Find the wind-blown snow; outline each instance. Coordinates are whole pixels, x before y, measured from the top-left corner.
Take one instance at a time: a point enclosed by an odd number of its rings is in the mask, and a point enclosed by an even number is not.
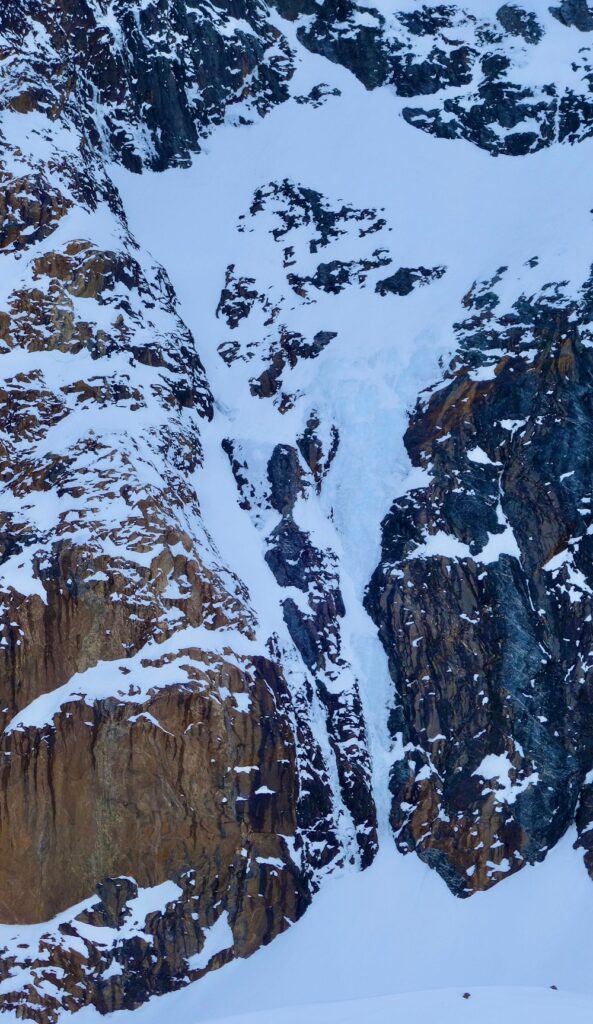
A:
[[[205,940],[204,946],[200,953],[196,954],[189,958],[188,965],[190,969],[202,969],[206,967],[213,956],[233,945],[233,934],[228,921],[228,914],[225,910],[220,916],[212,927],[207,930]]]
[[[137,655],[110,662],[111,672],[106,674],[102,661],[83,672],[74,674],[67,683],[36,698],[12,719],[6,729],[6,733],[25,728],[38,727],[49,724],[64,704],[77,699],[84,699],[89,704],[107,697],[125,693],[126,703],[143,703],[152,690],[186,681],[184,667],[187,663],[189,647],[204,652],[204,666],[212,666],[210,655],[216,655],[218,661],[244,668],[240,657],[265,653],[258,645],[235,630],[210,631],[202,625],[181,630],[165,641],[148,643]],[[170,653],[176,656],[161,665],[157,660]],[[248,710],[249,705],[239,700],[238,705],[240,711]],[[117,677],[115,669],[125,672],[125,676]],[[248,695],[236,694],[234,698],[243,697],[249,700]],[[157,664],[149,663],[152,654]],[[197,660],[195,653],[192,657],[194,665]]]

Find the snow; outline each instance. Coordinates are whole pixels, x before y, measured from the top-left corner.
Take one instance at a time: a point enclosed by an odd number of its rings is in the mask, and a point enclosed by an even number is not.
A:
[[[107,969],[103,971],[101,976],[104,981],[114,977],[120,976],[123,971],[122,967],[118,962],[114,960],[108,967]]]
[[[202,969],[206,967],[212,958],[217,954],[233,945],[233,933],[228,920],[228,914],[225,910],[219,917],[211,928],[206,931],[205,942],[201,952],[189,958],[188,965],[190,969]]]
[[[413,856],[403,857],[386,841],[373,867],[362,873],[350,872],[326,880],[303,920],[247,960],[234,961],[181,991],[154,999],[135,1011],[110,1014],[111,1024],[159,1024],[165,1018],[189,1024],[382,1024],[403,1020],[413,1024],[460,1024],[524,1024],[528,1020],[543,1024],[589,1024],[593,1016],[593,977],[590,970],[593,942],[589,923],[593,909],[593,887],[568,834],[540,865],[525,868],[489,891],[462,901],[453,897],[437,874]],[[78,1024],[100,1024],[100,1014],[87,1007],[77,1015]]]
[[[33,957],[38,954],[40,939],[47,940],[49,944],[60,942],[79,951],[83,957],[87,956],[88,950],[80,935],[105,946],[116,944],[121,940],[139,935],[149,942],[152,938],[142,931],[148,914],[158,911],[164,911],[167,905],[180,898],[182,891],[176,883],[170,880],[155,886],[139,888],[137,896],[127,902],[129,912],[121,928],[117,929],[87,924],[77,920],[76,925],[79,935],[63,935],[59,930],[60,926],[82,912],[90,910],[97,902],[97,897],[93,896],[57,915],[52,921],[28,925],[0,925],[0,948],[7,950],[8,955],[24,956],[26,951]],[[15,978],[7,990],[14,991]]]
[[[496,780],[497,785],[494,789],[496,800],[509,804],[514,803],[517,797],[532,785],[536,784],[540,778],[538,772],[533,772],[520,781],[511,782],[511,772],[517,773],[507,754],[489,754],[485,756],[480,764],[472,774],[490,781]]]
[[[574,561],[574,553],[566,547],[546,562],[543,567],[545,571],[553,574],[559,590],[567,592],[571,603],[577,603],[583,600],[583,595],[591,595],[592,591],[582,571],[576,568]],[[564,569],[567,580],[566,584],[560,583],[558,586],[556,574]]]
[[[391,1024],[395,1021],[406,1021],[410,1024],[425,1024],[434,1020],[441,1024],[511,1024],[523,1024],[527,1020],[537,1020],[538,1024],[555,1024],[563,1019],[573,1024],[590,1019],[591,1001],[579,994],[531,989],[512,989],[508,990],[484,988],[468,993],[455,989],[411,992],[399,995],[329,1004],[313,1004],[306,1007],[306,1024]],[[247,1015],[222,1018],[220,1024],[303,1024],[303,1007]]]
[[[445,143],[408,126],[396,115],[401,104],[388,88],[367,92],[348,72],[304,51],[291,39],[301,58],[292,91],[303,94],[319,80],[338,87],[343,95],[315,109],[305,105],[282,106],[250,127],[219,129],[190,168],[137,178],[117,167],[111,171],[122,193],[133,234],[167,267],[179,297],[182,315],[194,333],[218,404],[213,422],[205,432],[207,490],[200,494],[209,530],[228,562],[247,584],[264,633],[282,629],[278,603],[269,599],[273,583],[261,557],[261,542],[248,518],[237,508],[235,485],[219,445],[225,435],[240,439],[253,448],[266,438],[291,444],[312,406],[338,425],[342,442],[320,500],[323,517],[333,511],[334,542],[358,602],[379,555],[379,524],[395,494],[403,492],[410,467],[401,442],[408,409],[421,389],[439,378],[438,358],[447,356],[453,342],[450,325],[459,317],[460,300],[473,280],[489,276],[497,266],[511,264],[513,269],[500,285],[503,303],[558,277],[584,280],[593,250],[593,224],[581,212],[589,207],[591,143],[550,149],[526,158],[493,158],[467,143]],[[227,266],[243,253],[251,268],[272,273],[273,244],[259,229],[239,237],[235,228],[258,186],[284,177],[360,207],[383,207],[392,230],[389,241],[395,266],[446,265],[445,277],[401,300],[379,299],[371,289],[346,288],[340,296],[318,297],[315,305],[296,308],[291,326],[307,333],[307,322],[324,318],[338,336],[317,359],[297,365],[289,383],[308,398],[282,417],[270,403],[250,396],[245,382],[252,372],[248,364],[224,365],[216,349],[228,332],[214,315]],[[483,559],[489,561],[503,552],[517,554],[513,537],[495,534]],[[523,265],[536,253],[542,256],[535,269]],[[492,4],[485,4],[478,13],[492,13]],[[291,26],[279,20],[281,30],[290,34]],[[570,179],[570,190],[559,186]]]
[[[382,849],[372,869],[327,880],[303,920],[247,962],[234,962],[188,989],[135,1011],[137,1024],[149,1024],[167,1014],[190,1024],[226,1019],[235,1024],[345,1024],[349,1022],[438,1021],[590,1021],[593,1013],[593,986],[589,967],[593,944],[586,923],[593,908],[593,888],[568,836],[535,868],[528,867],[488,892],[462,902],[452,897],[439,877],[415,858],[398,856],[389,835],[386,775],[398,752],[387,734],[385,709],[392,696],[384,655],[360,601],[380,553],[380,521],[395,496],[426,482],[426,473],[410,467],[402,442],[408,411],[421,390],[437,381],[453,345],[452,324],[460,318],[460,300],[474,280],[488,279],[500,264],[511,268],[496,288],[506,308],[524,290],[532,294],[549,280],[571,280],[575,288],[587,276],[593,247],[593,226],[589,217],[591,143],[549,149],[524,159],[493,158],[464,142],[441,142],[405,124],[397,115],[401,104],[389,89],[368,92],[341,68],[303,51],[290,35],[300,60],[292,90],[303,95],[319,80],[340,88],[342,95],[315,110],[306,105],[280,108],[250,127],[219,129],[191,168],[137,178],[113,168],[134,235],[165,265],[179,297],[181,314],[194,333],[216,400],[215,417],[204,433],[206,488],[199,489],[206,525],[227,562],[247,584],[263,638],[275,629],[289,648],[281,613],[282,597],[263,561],[263,530],[238,508],[234,481],[219,445],[226,436],[239,440],[251,458],[266,458],[269,442],[293,444],[312,407],[340,430],[340,448],[320,497],[299,501],[294,515],[320,546],[331,545],[338,555],[347,616],[342,625],[343,652],[361,682],[381,823]],[[251,396],[247,383],[253,367],[241,361],[226,367],[216,349],[229,333],[214,314],[228,264],[238,263],[240,273],[254,271],[277,294],[282,287],[274,244],[255,220],[241,237],[235,229],[256,188],[285,178],[320,191],[331,200],[380,209],[393,230],[387,239],[394,266],[444,265],[444,277],[402,299],[378,299],[372,287],[350,287],[337,296],[315,295],[315,304],[292,305],[290,326],[306,335],[313,324],[339,333],[316,360],[302,362],[290,373],[290,390],[306,396],[282,417],[271,403]],[[510,764],[497,759],[478,770],[502,800],[512,801],[534,778],[510,783]],[[504,554],[519,557],[516,539],[500,514],[501,530],[474,559],[489,563]],[[465,544],[438,533],[413,554],[471,557]],[[475,447],[467,456],[482,466],[493,464],[485,452]],[[347,238],[335,258],[359,258]],[[495,363],[472,374],[476,381],[494,376]],[[523,423],[504,419],[502,427],[515,432]],[[559,24],[544,16],[553,41]],[[494,4],[483,3],[478,13],[493,14]],[[535,253],[541,258],[536,266],[525,266]]]
[[[150,942],[152,937],[142,931],[147,915],[156,911],[164,909],[169,903],[173,902],[181,896],[182,891],[177,884],[170,880],[153,887],[139,889],[136,897],[128,901],[129,915],[119,929],[110,928],[105,926],[98,926],[77,922],[77,930],[82,937],[97,943],[108,945],[138,935]]]
[[[484,450],[478,446],[475,447],[467,451],[467,456],[469,460],[477,464],[486,465],[495,465]]]
[[[213,665],[210,654],[216,655],[222,663],[231,664],[245,670],[242,657],[264,653],[257,643],[249,640],[236,630],[209,630],[202,625],[180,630],[162,642],[151,641],[132,657],[99,663],[83,672],[74,674],[67,683],[38,697],[11,719],[6,732],[50,724],[63,705],[73,700],[84,700],[90,705],[97,700],[119,695],[128,703],[143,703],[153,690],[188,681],[184,665],[189,662],[188,649],[204,652],[204,671]],[[247,694],[232,694],[240,711],[247,710],[249,698]],[[169,654],[173,655],[171,660],[159,665],[158,660]],[[192,653],[191,663],[195,665],[198,657]],[[151,719],[160,728],[153,716],[147,715]],[[152,655],[156,664],[149,661]]]
[[[276,586],[264,559],[264,538],[272,517],[258,523],[238,506],[236,486],[220,443],[229,436],[245,445],[251,463],[264,465],[273,443],[293,444],[313,407],[340,431],[340,447],[320,497],[310,493],[295,506],[296,522],[337,553],[347,613],[341,628],[346,677],[360,679],[381,825],[381,849],[375,864],[363,874],[350,870],[326,880],[304,919],[247,961],[236,961],[186,989],[115,1016],[114,1024],[158,1024],[165,1018],[196,1024],[226,1020],[228,1024],[386,1024],[399,1019],[411,1022],[590,1022],[593,1017],[592,953],[593,887],[568,834],[539,866],[526,868],[490,891],[460,902],[430,868],[395,851],[388,823],[388,768],[400,752],[387,734],[386,709],[393,693],[384,653],[362,606],[364,588],[380,556],[380,523],[395,496],[426,482],[427,472],[411,468],[401,439],[419,391],[438,382],[452,348],[461,300],[474,280],[488,279],[500,264],[511,267],[497,288],[503,305],[558,278],[578,284],[588,275],[593,247],[593,222],[590,216],[592,143],[551,148],[528,158],[493,158],[465,142],[444,143],[408,125],[397,115],[403,105],[389,88],[368,92],[345,70],[301,50],[291,25],[274,16],[299,56],[293,91],[304,95],[321,81],[342,91],[321,106],[286,104],[250,126],[217,128],[189,169],[135,176],[113,166],[133,235],[166,267],[179,298],[180,313],[194,334],[215,398],[215,418],[201,428],[205,460],[194,481],[208,533],[222,558],[246,583],[259,625],[256,642],[234,631],[188,630],[161,644],[146,647],[136,659],[98,665],[34,702],[10,723],[12,728],[46,724],[68,699],[94,700],[118,692],[119,667],[131,670],[121,680],[126,700],[144,700],[150,688],[180,681],[181,655],[160,669],[142,664],[149,656],[179,652],[183,643],[231,660],[262,652],[266,637],[277,632],[287,653],[285,669],[295,685],[302,668],[287,636],[280,602],[293,594]],[[446,266],[445,276],[404,298],[376,296],[372,273],[367,284],[302,305],[291,295],[291,326],[307,335],[312,327],[336,330],[336,337],[316,360],[300,362],[290,374],[290,390],[304,396],[285,414],[249,393],[250,363],[224,364],[217,351],[229,333],[215,313],[227,265],[236,262],[281,292],[277,245],[255,220],[241,236],[236,227],[256,188],[284,178],[318,190],[332,201],[385,210],[392,267]],[[579,33],[558,28],[543,2],[534,5],[548,29],[545,47],[531,47],[523,69],[526,81],[545,80],[583,42]],[[502,527],[478,554],[445,533],[428,536],[412,557],[437,555],[487,562],[519,552],[512,530],[499,516]],[[112,410],[78,415],[48,432],[40,451],[58,451],[90,428],[115,436],[121,426]],[[81,354],[73,367],[61,353],[17,353],[3,357],[6,373],[46,366],[57,388],[87,371]],[[501,799],[511,803],[533,777],[511,783],[511,763],[503,755],[489,755],[476,770]],[[205,949],[189,961],[199,969],[233,941],[224,912],[208,933]],[[69,228],[110,248],[115,240],[102,222],[79,212],[68,218]],[[126,929],[141,929],[144,914],[174,898],[177,887],[169,883],[139,901]],[[5,582],[44,596],[25,562],[7,566]],[[59,516],[57,503],[36,495],[31,521],[45,525]],[[566,567],[573,595],[583,583],[565,551],[545,567],[552,573]],[[360,258],[348,235],[331,249],[336,258]],[[6,288],[19,282],[19,261],[7,260]],[[46,926],[5,930],[16,943]],[[148,563],[152,554],[114,547],[114,553]],[[9,136],[18,141],[25,120],[11,113]],[[483,450],[473,447],[467,457],[479,465],[493,465]],[[475,382],[493,378],[497,362],[473,372]],[[470,6],[479,14],[492,14],[499,3],[487,0]],[[322,714],[315,733],[326,754],[329,747]],[[79,1024],[100,1020],[97,1011],[87,1007],[78,1014]],[[158,466],[145,464],[146,484],[158,483]],[[248,711],[248,694],[233,694],[239,710]],[[352,825],[341,810],[344,848]],[[357,24],[375,24],[375,14],[365,9]],[[502,427],[515,432],[523,422],[503,419]],[[380,0],[379,12],[392,14],[391,0]],[[298,271],[310,272],[317,261],[300,261]],[[231,18],[228,33],[248,30]],[[62,225],[45,248],[60,244]],[[158,427],[147,410],[143,429]],[[414,0],[403,0],[397,7],[415,9]],[[535,253],[541,258],[534,268],[525,265]],[[173,580],[167,596],[180,596]]]
[[[524,288],[533,291],[550,280],[571,278],[579,283],[587,276],[593,244],[593,223],[581,213],[589,208],[591,143],[548,149],[527,159],[493,158],[465,142],[447,143],[415,130],[397,116],[402,104],[388,88],[368,92],[346,71],[302,50],[289,23],[277,20],[300,57],[292,92],[303,95],[322,80],[343,93],[316,109],[305,104],[280,107],[252,126],[219,128],[190,168],[138,177],[113,167],[133,233],[167,269],[180,301],[180,312],[194,334],[216,400],[214,420],[203,429],[204,467],[196,485],[206,526],[224,560],[247,585],[263,639],[275,631],[290,651],[280,603],[287,594],[276,587],[264,559],[264,531],[238,507],[236,487],[220,441],[229,436],[243,444],[252,463],[275,443],[293,444],[313,407],[340,431],[340,446],[319,500],[310,494],[296,513],[313,528],[313,540],[324,548],[329,542],[338,556],[347,615],[342,625],[343,652],[361,683],[382,815],[386,819],[388,796],[383,780],[395,753],[387,734],[385,708],[393,693],[383,652],[360,602],[380,553],[380,523],[395,495],[419,484],[419,470],[411,468],[402,443],[408,413],[421,389],[437,382],[454,342],[451,325],[460,318],[460,300],[475,279],[487,279],[500,264],[512,266],[498,287],[502,303],[511,303]],[[393,266],[444,265],[444,277],[404,298],[376,296],[372,287],[346,289],[337,296],[318,295],[314,304],[293,303],[291,327],[308,335],[309,325],[326,326],[339,333],[316,360],[303,361],[290,373],[289,389],[306,396],[282,417],[272,403],[249,395],[250,363],[224,364],[217,350],[229,333],[215,313],[227,265],[236,262],[279,290],[278,248],[254,218],[242,236],[236,229],[257,188],[285,178],[319,190],[331,201],[385,210]],[[519,553],[511,530],[490,536],[481,561]],[[524,266],[536,252],[542,258],[534,268]],[[344,241],[343,258],[359,257]],[[453,556],[466,557],[469,551],[459,545]]]
[[[488,535],[488,540],[480,552],[472,554],[469,546],[460,541],[455,537],[442,531],[427,535],[424,543],[416,548],[407,556],[411,559],[426,557],[441,557],[455,559],[469,558],[478,563],[490,563],[498,560],[501,554],[511,555],[518,558],[520,554],[517,542],[511,527],[507,524],[506,529],[499,533]]]

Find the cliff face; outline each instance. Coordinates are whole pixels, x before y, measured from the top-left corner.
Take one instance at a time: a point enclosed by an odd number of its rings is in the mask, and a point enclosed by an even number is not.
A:
[[[418,402],[404,439],[412,462],[427,473],[427,484],[396,500],[383,524],[383,557],[371,584],[367,602],[388,652],[398,700],[390,726],[404,741],[406,755],[395,765],[390,785],[393,798],[391,819],[401,850],[415,849],[461,896],[487,887],[525,863],[542,859],[574,819],[578,804],[581,832],[587,832],[586,777],[591,765],[591,673],[588,654],[591,645],[590,454],[591,420],[590,279],[573,299],[557,285],[531,295],[523,293],[508,307],[500,299],[510,272],[503,267],[493,279],[475,284],[464,298],[465,318],[457,326],[455,359],[445,380]]]
[[[187,164],[191,153],[199,151],[202,141],[229,113],[240,124],[266,112],[289,95],[286,85],[292,75],[291,52],[279,31],[271,24],[265,7],[257,3],[219,4],[187,3],[183,0],[157,0],[139,5],[128,0],[65,0],[43,7],[26,0],[5,7],[0,17],[5,59],[3,69],[3,106],[16,112],[42,111],[51,120],[66,119],[75,125],[86,145],[138,172],[144,165],[160,169],[170,165]]]
[[[347,72],[391,105],[410,153],[478,152],[480,173],[498,154],[518,166],[539,149],[554,156],[592,133],[590,19],[587,5],[568,1],[542,14],[507,4],[485,15],[449,4],[383,13],[348,2],[207,4],[180,0],[65,0],[45,5],[20,0],[0,7],[0,365],[0,920],[0,1007],[43,1022],[92,1003],[102,1012],[138,1006],[268,942],[302,915],[326,874],[343,867],[366,868],[376,855],[382,807],[391,803],[382,837],[434,867],[458,897],[489,887],[545,854],[574,822],[592,874],[591,585],[591,240],[577,213],[587,258],[563,277],[536,254],[518,266],[491,264],[501,245],[488,237],[466,263],[422,214],[423,180],[399,185],[395,160],[377,170],[355,137],[364,103],[356,90],[345,99]],[[189,215],[178,245],[191,261],[210,333],[193,334],[168,273],[133,232],[117,182],[126,167],[140,191],[150,171],[189,167],[234,132],[245,137],[244,200],[220,249]],[[322,124],[329,133],[338,103],[352,104],[340,126],[353,167],[322,167]],[[407,488],[396,450],[402,435],[417,483]],[[223,546],[216,526],[229,518],[239,538]],[[560,41],[548,82],[545,54]],[[383,642],[377,650],[360,600]],[[443,161],[444,181],[464,176]],[[211,262],[216,288],[199,280]],[[377,116],[376,144],[388,133]]]
[[[201,430],[213,415],[213,400],[193,336],[181,319],[168,275],[135,243],[104,161],[112,157],[135,170],[185,161],[232,104],[239,123],[281,101],[290,72],[289,49],[258,7],[233,12],[173,5],[73,5],[13,5],[2,10],[2,249],[9,272],[0,315],[3,384],[0,392],[2,507],[1,707],[0,918],[7,923],[54,922],[29,941],[4,947],[2,1006],[45,1021],[90,1002],[105,1012],[175,987],[234,956],[247,956],[301,915],[324,870],[350,856],[368,863],[376,844],[367,767],[342,772],[337,795],[330,783],[342,741],[365,741],[360,708],[328,699],[327,724],[315,725],[311,684],[296,691],[287,685],[278,638],[262,636],[247,589],[219,554],[202,520],[198,487],[203,459]],[[360,855],[339,827],[340,788],[359,813]]]
[[[150,994],[169,990],[235,955],[246,956],[300,915],[310,899],[306,876],[296,866],[298,788],[294,737],[288,722],[286,687],[271,664],[261,659],[224,659],[190,647],[183,652],[186,682],[162,687],[130,703],[119,695],[94,701],[92,708],[79,700],[66,702],[48,727],[17,730],[8,737],[3,753],[1,874],[4,920],[40,920],[77,903],[27,950],[26,961],[35,981],[24,994],[43,1019],[52,1018],[61,1005],[73,1009],[92,1001],[103,1011],[135,1006]],[[222,941],[207,953],[209,929],[222,926]],[[6,1009],[23,1001],[17,994],[3,997]],[[17,962],[13,954],[4,958],[5,973]],[[147,657],[141,672],[157,674]],[[87,897],[97,887],[99,903]],[[155,663],[169,661],[165,653]]]

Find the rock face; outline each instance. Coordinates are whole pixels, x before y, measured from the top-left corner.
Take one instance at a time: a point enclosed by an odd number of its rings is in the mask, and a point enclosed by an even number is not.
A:
[[[90,1003],[103,1012],[137,1005],[154,993],[168,991],[269,941],[303,913],[323,873],[346,860],[367,864],[377,847],[363,716],[355,698],[326,693],[326,721],[318,722],[318,688],[302,672],[296,685],[280,637],[262,634],[246,587],[221,558],[201,516],[202,431],[212,417],[213,400],[193,336],[178,315],[176,297],[166,274],[134,241],[103,159],[114,158],[132,170],[184,162],[231,105],[240,124],[282,100],[292,71],[289,47],[258,6],[234,11],[178,4],[104,6],[77,2],[43,8],[21,2],[1,11],[3,149],[0,245],[12,268],[0,307],[0,355],[4,372],[0,396],[1,558],[0,678],[2,726],[0,826],[1,920],[17,924],[52,920],[32,940],[3,946],[1,1008],[43,1021]],[[297,538],[308,566],[305,589],[328,577],[326,597],[315,592],[312,617],[292,630],[313,645],[341,612],[341,595],[325,555]],[[298,472],[272,458],[273,502],[290,519],[290,488],[299,488]],[[332,455],[317,453],[313,424],[307,447],[318,485]],[[354,741],[360,749],[360,765],[343,750]],[[10,140],[16,118],[24,119],[17,146]],[[278,565],[289,555],[278,538]]]
[[[446,379],[417,404],[404,439],[412,463],[430,473],[430,482],[396,500],[383,524],[383,554],[366,598],[386,649],[398,699],[390,726],[403,740],[404,754],[391,773],[392,823],[401,851],[413,850],[439,871],[456,894],[465,896],[544,856],[578,814],[581,843],[590,850],[590,771],[593,755],[590,708],[593,695],[590,659],[592,583],[590,442],[593,430],[590,395],[593,367],[590,344],[591,278],[575,296],[556,285],[531,296],[521,293],[509,308],[499,299],[511,273],[503,266],[493,279],[475,284],[463,299],[467,317],[456,327],[456,356]]]
[[[398,11],[389,16],[349,0],[326,0],[321,4],[280,0],[275,4],[284,16],[297,21],[297,38],[308,49],[350,69],[368,90],[388,84],[400,98],[425,101],[402,109],[403,116],[411,125],[442,139],[464,139],[494,155],[526,155],[559,142],[574,143],[590,137],[593,118],[591,83],[593,56],[585,37],[572,60],[566,62],[559,77],[542,82],[537,63],[537,48],[546,37],[546,23],[555,20],[568,30],[574,27],[584,34],[593,28],[592,13],[584,0],[571,0],[538,14],[517,4],[503,4],[493,17],[483,17],[476,8],[448,4],[424,5],[413,11]]]
[[[563,25],[576,28],[582,32],[587,32],[593,30],[593,16],[585,0],[563,0],[559,7],[551,7],[550,12]]]
[[[159,170],[172,164],[186,164],[213,127],[222,123],[229,107],[238,123],[246,123],[288,97],[286,85],[292,74],[291,52],[280,32],[270,23],[264,7],[248,0],[231,9],[225,4],[188,3],[184,0],[154,0],[139,7],[129,0],[106,5],[98,0],[65,0],[41,7],[30,0],[18,0],[0,12],[0,30],[6,55],[19,54],[19,60],[5,60],[2,75],[2,106],[19,112],[42,111],[52,120],[66,117],[74,123],[86,143],[136,171],[147,165]]]
[[[0,1010],[45,1023],[90,1004],[104,1014],[179,987],[267,943],[303,914],[325,876],[340,867],[369,867],[379,846],[379,809],[389,788],[391,828],[402,853],[416,852],[462,898],[545,856],[573,822],[593,877],[592,598],[593,276],[552,284],[537,276],[538,258],[470,283],[448,339],[453,358],[442,378],[421,394],[407,424],[404,446],[421,483],[396,497],[381,527],[382,552],[365,598],[388,660],[393,699],[388,712],[373,688],[380,669],[354,649],[353,636],[369,643],[368,625],[340,539],[340,502],[367,500],[362,487],[341,493],[335,471],[366,413],[359,396],[372,376],[396,407],[400,382],[383,377],[386,348],[406,345],[434,331],[444,291],[457,272],[425,229],[404,247],[406,187],[400,188],[398,221],[381,207],[368,165],[353,183],[352,195],[329,194],[321,172],[294,152],[295,176],[276,158],[241,192],[243,213],[214,255],[195,237],[195,265],[221,262],[208,299],[214,338],[193,337],[166,271],[133,236],[118,188],[120,167],[139,173],[186,167],[210,144],[261,120],[337,102],[341,89],[316,79],[321,61],[347,69],[370,91],[384,86],[409,138],[444,148],[452,140],[494,156],[517,157],[586,139],[593,133],[591,10],[579,0],[536,12],[508,3],[487,17],[448,3],[385,14],[347,0],[208,3],[197,0],[15,0],[0,6],[0,389]],[[320,396],[314,380],[342,358],[353,315],[363,301],[346,416]],[[212,497],[247,553],[236,565],[216,539]],[[387,718],[392,746],[374,761],[371,719]],[[552,32],[562,41],[548,82],[547,55]],[[386,478],[381,453],[359,452]],[[371,345],[380,329],[388,339],[382,350]],[[217,392],[215,365],[228,376]],[[425,301],[433,321],[417,321]],[[228,394],[236,406],[221,416]]]
[[[62,914],[60,925],[27,950],[4,949],[3,975],[17,974],[19,965],[33,972],[25,988],[4,986],[3,1006],[43,1020],[91,1001],[104,1011],[137,1004],[154,992],[166,991],[227,957],[250,953],[302,913],[314,884],[309,867],[300,864],[300,787],[293,704],[280,670],[255,641],[255,621],[244,586],[223,567],[202,524],[193,480],[201,464],[200,424],[211,416],[212,400],[192,338],[175,311],[175,297],[163,271],[137,252],[118,211],[116,192],[105,183],[105,198],[96,211],[79,206],[92,236],[100,217],[111,217],[121,248],[104,251],[88,240],[69,237],[61,226],[60,246],[52,245],[55,225],[38,204],[41,227],[31,242],[31,205],[10,232],[14,251],[28,250],[2,310],[1,470],[3,485],[0,653],[3,729],[0,834],[1,918],[7,922],[37,922]],[[120,875],[152,894],[147,937],[142,898],[128,939],[112,920],[113,941],[104,946],[94,920],[79,924],[79,903]],[[224,913],[226,942],[194,970],[187,958],[200,956],[208,931]],[[64,183],[65,198],[50,207],[63,214],[95,185],[87,182],[81,197]],[[26,192],[20,178],[14,195]],[[7,207],[18,208],[9,191]]]
[[[75,900],[79,905],[57,919],[57,926],[23,954],[22,948],[4,958],[4,972],[25,963],[35,978],[24,993],[4,995],[4,1009],[27,1004],[26,1014],[50,1020],[61,1007],[74,1009],[91,1001],[102,1011],[135,1006],[151,994],[170,990],[234,955],[247,956],[301,914],[310,899],[307,882],[291,856],[298,841],[296,811],[298,799],[295,742],[287,714],[289,696],[273,665],[262,659],[225,660],[189,647],[183,654],[188,661],[176,671],[184,680],[127,702],[120,696],[93,702],[91,707],[79,700],[64,704],[49,727],[13,731],[5,740],[3,759],[0,873],[3,887],[2,919],[33,920],[49,917]],[[222,945],[200,958],[208,931],[225,923]],[[113,892],[120,874],[125,892],[113,909]],[[142,673],[159,671],[143,658]],[[56,972],[65,970],[64,985],[56,986]],[[101,902],[86,898],[96,885]]]
[[[144,887],[157,885],[193,865],[207,888],[214,872],[224,890],[231,883],[225,872],[247,867],[250,858],[284,855],[296,829],[296,784],[294,740],[285,718],[286,689],[270,662],[242,660],[236,664],[189,647],[172,662],[180,681],[134,701],[114,697],[96,701],[90,708],[81,700],[65,702],[49,726],[14,730],[6,736],[3,757],[0,875],[4,891],[0,911],[3,921],[44,920],[89,895],[98,880],[114,874],[132,876]],[[158,673],[161,661],[172,663],[165,653],[156,659],[143,658],[142,673]],[[210,832],[218,832],[216,859],[212,855]],[[257,764],[243,765],[244,754],[255,753]]]

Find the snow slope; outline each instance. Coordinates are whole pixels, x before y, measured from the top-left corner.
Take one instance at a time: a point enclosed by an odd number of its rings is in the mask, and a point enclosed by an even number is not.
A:
[[[402,1018],[414,1024],[435,1020],[489,1024],[494,1021],[586,1024],[593,1014],[593,981],[590,970],[593,943],[589,926],[593,902],[590,882],[567,835],[541,865],[527,869],[489,891],[462,902],[452,896],[438,876],[414,857],[403,857],[385,842],[374,866],[362,873],[351,872],[326,881],[303,920],[247,960],[235,961],[184,990],[152,1000],[136,1011],[113,1014],[114,1024],[154,1024],[166,1018],[190,1024],[208,1024],[215,1021],[237,1024],[386,1024]],[[95,1010],[81,1010],[79,1024],[100,1020]]]

